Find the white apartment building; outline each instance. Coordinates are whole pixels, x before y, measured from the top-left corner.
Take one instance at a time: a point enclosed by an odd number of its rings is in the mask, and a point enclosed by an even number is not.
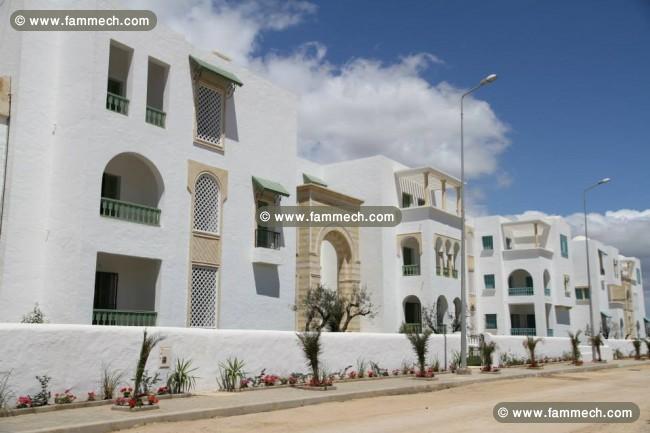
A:
[[[382,156],[322,165],[297,157],[297,97],[217,55],[195,49],[180,36],[160,24],[150,32],[0,32],[0,161],[2,198],[0,236],[0,322],[16,322],[38,302],[51,323],[292,330],[304,327],[303,316],[292,309],[309,288],[321,284],[341,291],[358,284],[367,287],[378,309],[377,317],[353,322],[352,330],[395,333],[402,323],[420,328],[423,308],[435,310],[436,322],[453,332],[460,326],[460,180],[432,167],[411,168]],[[565,335],[568,329],[583,329],[589,314],[584,312],[579,240],[570,240],[569,226],[558,217],[516,222],[497,216],[471,220],[467,232],[470,331],[522,335]],[[401,208],[402,220],[396,227],[257,227],[256,208],[272,204],[307,206],[395,206]],[[643,333],[644,310],[639,261],[593,242],[590,263],[598,259],[598,250],[617,260],[617,275],[601,277],[592,265],[592,286],[606,278],[597,311],[625,329]],[[0,20],[7,21],[12,10],[44,7],[42,2],[14,1],[0,5]]]

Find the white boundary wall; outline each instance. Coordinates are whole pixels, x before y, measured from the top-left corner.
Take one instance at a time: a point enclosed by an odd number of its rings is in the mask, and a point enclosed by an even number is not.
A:
[[[10,386],[16,395],[33,394],[39,390],[34,376],[47,374],[52,377],[50,389],[54,393],[70,388],[80,399],[85,399],[86,391],[98,391],[102,364],[110,364],[112,368],[124,371],[126,382],[133,376],[141,343],[143,327],[107,327],[84,325],[36,325],[0,323],[0,372],[12,370]],[[220,330],[151,327],[149,332],[163,334],[166,338],[151,354],[147,368],[151,374],[159,369],[160,347],[169,347],[172,363],[178,358],[190,358],[198,376],[197,390],[215,390],[219,363],[230,357],[236,357],[245,361],[248,375],[257,375],[264,367],[268,373],[280,375],[308,371],[295,333],[286,331]],[[399,369],[404,361],[411,363],[416,361],[408,340],[401,334],[357,333],[323,333],[323,366],[332,373],[351,365],[354,370],[358,359],[377,362],[381,368]],[[498,344],[495,362],[502,351],[524,358],[523,337],[489,336]],[[557,357],[570,350],[568,338],[547,338],[538,346],[540,356]],[[438,359],[442,365],[444,357],[444,336],[432,335],[428,360]],[[454,351],[459,351],[460,337],[456,334],[447,336],[447,349],[449,362]],[[626,355],[633,349],[631,341],[608,340],[609,345],[620,348]],[[605,347],[603,354],[606,359],[611,359],[611,349]],[[160,369],[161,375],[165,379],[168,369]]]

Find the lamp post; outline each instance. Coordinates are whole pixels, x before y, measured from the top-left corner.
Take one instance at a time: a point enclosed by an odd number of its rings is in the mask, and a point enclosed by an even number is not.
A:
[[[460,208],[461,218],[461,363],[460,367],[457,371],[460,373],[467,373],[467,337],[466,310],[467,306],[466,293],[466,249],[465,245],[466,241],[465,230],[465,212],[464,189],[465,180],[464,165],[464,113],[463,108],[464,98],[483,86],[494,82],[497,78],[497,74],[490,74],[479,82],[480,83],[461,95],[460,102],[461,128],[461,150],[460,154],[461,164],[460,187],[459,191],[461,204]]]
[[[599,186],[610,182],[611,178],[605,178],[590,186],[583,191],[584,226],[584,230],[586,254],[588,292],[589,298],[589,310],[591,333],[591,337],[595,336],[595,327],[593,313],[593,300],[591,284],[590,264],[589,245],[588,228],[587,205],[587,192]],[[596,349],[592,343],[592,361],[596,359]]]

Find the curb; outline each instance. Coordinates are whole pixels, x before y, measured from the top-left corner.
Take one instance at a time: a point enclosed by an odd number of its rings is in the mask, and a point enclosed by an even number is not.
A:
[[[225,417],[245,415],[256,413],[290,409],[324,403],[339,402],[374,397],[404,395],[431,392],[481,383],[536,377],[546,377],[559,374],[587,372],[618,368],[623,367],[615,362],[601,365],[584,366],[579,368],[569,368],[552,371],[529,371],[507,376],[500,376],[476,378],[456,382],[444,383],[440,382],[407,386],[399,388],[362,391],[353,391],[341,394],[331,395],[319,395],[305,398],[266,403],[262,403],[220,408],[187,410],[163,414],[145,415],[134,416],[128,419],[62,426],[25,431],[20,433],[106,433],[151,423],[166,422],[191,421],[219,417]]]

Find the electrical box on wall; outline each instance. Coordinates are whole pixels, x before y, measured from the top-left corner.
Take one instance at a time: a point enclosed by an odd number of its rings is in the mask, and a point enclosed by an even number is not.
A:
[[[171,348],[167,346],[161,346],[160,348],[159,363],[159,368],[170,368],[171,364]]]

